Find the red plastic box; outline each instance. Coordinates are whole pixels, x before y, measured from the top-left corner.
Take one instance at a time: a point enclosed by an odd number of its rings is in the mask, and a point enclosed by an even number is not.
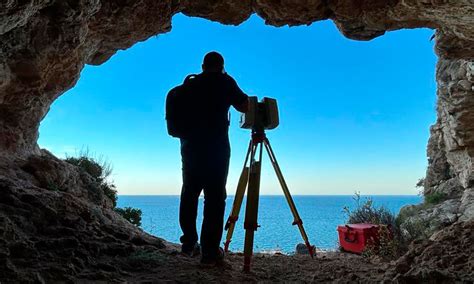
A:
[[[362,253],[368,244],[372,244],[378,242],[379,236],[379,226],[372,224],[349,224],[338,226],[337,231],[338,229],[339,239],[340,245],[344,251],[356,253]]]

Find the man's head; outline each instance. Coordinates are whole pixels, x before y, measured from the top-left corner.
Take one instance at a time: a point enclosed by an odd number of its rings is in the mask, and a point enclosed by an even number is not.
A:
[[[210,72],[223,72],[224,68],[224,59],[220,53],[213,51],[208,53],[207,53],[204,58],[202,66],[203,71]]]

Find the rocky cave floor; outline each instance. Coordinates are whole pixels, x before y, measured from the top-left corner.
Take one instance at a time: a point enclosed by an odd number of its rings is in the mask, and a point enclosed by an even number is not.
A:
[[[314,260],[306,255],[277,255],[259,254],[254,257],[253,272],[242,273],[243,256],[239,253],[227,255],[227,266],[216,268],[201,268],[198,258],[183,257],[179,252],[179,247],[156,237],[147,234],[124,219],[113,211],[110,199],[106,198],[90,177],[71,165],[60,160],[45,152],[42,156],[31,157],[27,160],[0,164],[0,283],[20,283],[82,282],[87,283],[98,281],[111,282],[161,282],[166,280],[182,282],[196,281],[201,282],[252,282],[257,281],[280,282],[300,281],[309,282],[391,282],[396,279],[399,283],[416,282],[442,283],[449,282],[474,283],[474,221],[455,223],[436,233],[430,239],[412,243],[407,253],[397,260],[386,262],[365,259],[356,255],[340,253],[319,253]]]
[[[205,282],[253,282],[257,281],[280,282],[347,282],[363,280],[367,282],[380,282],[384,277],[384,273],[389,264],[378,265],[366,262],[359,256],[335,252],[327,253],[321,253],[312,259],[307,255],[295,255],[291,256],[278,254],[273,255],[267,254],[256,254],[253,259],[251,272],[242,272],[243,257],[242,253],[234,253],[227,255],[225,265],[220,267],[208,268],[202,267],[199,263],[199,257],[191,258],[178,254],[175,249],[162,254],[162,261],[154,264],[150,263],[140,271],[130,271],[130,275],[125,275],[126,281],[149,282],[168,280],[174,280],[182,282],[194,281]]]
[[[102,269],[80,274],[77,279],[86,282],[92,280],[109,280],[149,283],[167,281],[187,282],[191,281],[204,282],[324,282],[346,283],[353,282],[379,283],[383,282],[414,283],[424,282],[431,283],[446,283],[455,282],[470,283],[474,282],[474,260],[472,247],[474,223],[454,226],[443,232],[438,237],[438,241],[425,241],[413,244],[408,253],[396,261],[386,262],[375,259],[369,260],[358,255],[336,252],[320,252],[313,260],[307,255],[258,254],[253,257],[252,271],[248,273],[242,272],[243,257],[242,253],[232,253],[227,255],[225,265],[221,267],[208,268],[202,267],[199,263],[199,257],[192,258],[181,255],[178,246],[166,243],[163,249],[149,251],[141,250],[133,255],[123,258],[109,259],[110,263],[107,267],[112,271]]]
[[[93,221],[92,224],[85,224],[77,219],[65,223],[37,231],[37,234],[26,239],[8,240],[13,230],[14,224],[5,224],[5,216],[2,216],[3,236],[0,247],[0,283],[35,282],[39,283],[62,282],[88,283],[95,282],[116,282],[151,283],[167,281],[188,282],[192,281],[203,282],[331,282],[340,283],[357,282],[378,283],[382,282],[415,283],[423,282],[430,283],[474,283],[474,265],[473,242],[474,222],[454,225],[440,232],[434,241],[427,240],[412,244],[409,252],[396,261],[386,262],[374,259],[370,260],[354,254],[334,252],[321,252],[313,259],[306,255],[256,254],[253,259],[252,270],[249,274],[242,271],[243,257],[241,253],[232,253],[226,256],[226,263],[223,267],[206,268],[199,265],[199,257],[192,258],[184,256],[179,252],[179,246],[145,234],[140,235],[138,230],[125,227]]]

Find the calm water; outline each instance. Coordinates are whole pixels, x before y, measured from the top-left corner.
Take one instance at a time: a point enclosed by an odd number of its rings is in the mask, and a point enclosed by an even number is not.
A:
[[[345,206],[355,207],[355,203],[351,196],[294,196],[294,200],[300,215],[304,222],[304,226],[311,242],[321,249],[334,249],[337,245],[337,225],[345,223],[347,217],[341,209]],[[289,253],[294,251],[296,244],[302,241],[299,231],[296,226],[291,225],[293,219],[285,198],[281,196],[261,196],[259,206],[259,222],[261,226],[255,234],[255,250],[279,250]],[[181,233],[178,220],[179,196],[130,196],[120,195],[118,201],[118,207],[124,207],[128,206],[139,208],[143,211],[142,220],[142,228],[146,231],[169,241],[178,243]],[[404,205],[421,203],[420,196],[372,196],[376,206],[382,205],[397,214]],[[245,207],[244,202],[230,248],[235,251],[242,251],[244,235],[243,223]],[[226,219],[231,209],[233,197],[229,195],[226,208]],[[202,197],[199,205],[198,228],[202,220]]]

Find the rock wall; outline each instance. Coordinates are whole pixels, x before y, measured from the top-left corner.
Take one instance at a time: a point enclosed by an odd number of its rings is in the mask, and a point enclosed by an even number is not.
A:
[[[441,57],[437,65],[436,79],[438,84],[437,97],[437,121],[431,128],[431,136],[428,143],[427,154],[429,158],[429,165],[424,184],[424,198],[437,195],[440,200],[438,204],[433,204],[427,208],[426,204],[418,206],[419,210],[413,210],[414,207],[405,208],[405,212],[412,215],[411,219],[431,223],[431,232],[460,220],[465,221],[474,219],[474,102],[474,61],[463,59],[448,59]]]
[[[388,31],[405,28],[428,27],[436,30],[436,52],[440,58],[437,66],[438,96],[438,120],[431,130],[431,136],[428,147],[429,165],[425,186],[426,193],[443,191],[460,202],[455,213],[458,218],[471,218],[473,210],[474,106],[473,82],[474,66],[474,3],[470,0],[285,0],[218,0],[214,1],[188,0],[9,0],[0,2],[0,158],[18,157],[23,158],[40,153],[37,144],[39,124],[47,113],[52,102],[76,83],[85,64],[102,64],[118,50],[127,48],[154,35],[170,31],[172,15],[181,12],[191,16],[197,16],[227,24],[240,24],[253,13],[260,15],[268,24],[276,26],[310,24],[316,21],[327,19],[333,20],[344,35],[355,40],[370,40]]]

